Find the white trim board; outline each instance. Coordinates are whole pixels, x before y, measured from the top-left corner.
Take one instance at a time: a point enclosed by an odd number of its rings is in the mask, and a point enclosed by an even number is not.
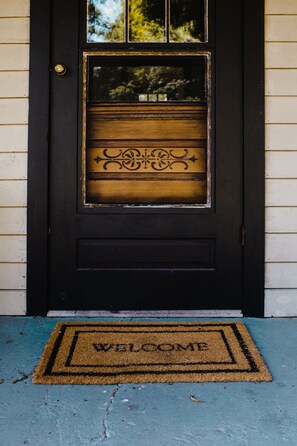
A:
[[[168,317],[175,318],[197,318],[195,317],[204,318],[202,317],[210,318],[208,317],[234,318],[243,317],[242,311],[238,310],[191,310],[171,311],[167,310],[155,311],[139,311],[124,310],[115,312],[109,311],[49,311],[46,316],[51,318],[60,317],[83,317],[122,318],[137,318],[135,317],[154,318],[159,317],[164,318]]]

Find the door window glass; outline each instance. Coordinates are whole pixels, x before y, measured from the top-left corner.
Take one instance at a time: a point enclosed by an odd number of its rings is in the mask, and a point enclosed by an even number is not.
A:
[[[104,56],[86,52],[84,56],[84,79],[83,136],[83,182],[84,206],[119,205],[201,205],[208,205],[210,200],[210,87],[208,83],[210,78],[210,54],[183,55],[170,53],[159,55],[147,55],[143,52],[136,56],[114,55]]]
[[[112,61],[110,57],[91,57],[89,63],[89,81],[88,98],[89,102],[205,102],[206,96],[205,74],[206,64],[204,57],[184,57],[176,58],[162,57],[146,58],[143,64],[140,58],[127,57],[124,59],[114,58]]]
[[[205,42],[207,38],[206,28],[207,6],[206,0],[88,0],[87,5],[87,43],[122,43],[127,42],[150,43],[186,43]]]
[[[165,15],[165,0],[129,0],[129,13],[128,17],[129,25],[129,42],[166,42]]]
[[[87,41],[95,43],[106,42],[125,42],[125,0],[89,0],[88,3],[87,32]]]
[[[201,42],[205,41],[205,6],[203,0],[170,0],[170,42]]]

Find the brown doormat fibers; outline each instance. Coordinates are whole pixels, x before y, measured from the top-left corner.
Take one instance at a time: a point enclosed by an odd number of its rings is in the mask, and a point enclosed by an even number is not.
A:
[[[101,322],[63,322],[57,324],[45,349],[33,379],[33,383],[48,384],[103,384],[159,382],[213,382],[236,381],[272,381],[271,375],[244,324],[237,322],[200,322],[196,323],[184,322],[167,323]]]

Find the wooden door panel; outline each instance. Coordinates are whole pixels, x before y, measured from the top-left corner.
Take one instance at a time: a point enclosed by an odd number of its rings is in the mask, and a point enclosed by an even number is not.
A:
[[[187,203],[206,203],[206,194],[207,188],[205,179],[183,180],[165,180],[160,181],[156,179],[149,180],[145,177],[141,179],[117,180],[87,180],[87,200],[91,203],[100,203],[105,204],[112,203],[130,203],[139,204],[144,203],[148,204]]]
[[[205,105],[145,105],[133,103],[129,104],[99,104],[87,106],[86,187],[86,203],[111,203],[154,203],[206,203],[207,197],[207,110]],[[121,142],[121,146],[115,146],[116,142]]]
[[[87,109],[87,139],[91,141],[110,140],[119,141],[128,140],[183,140],[186,138],[189,140],[206,140],[207,136],[207,113],[206,106],[176,106],[169,104],[169,106],[144,106],[133,103],[129,105],[116,104],[98,105],[90,105]]]

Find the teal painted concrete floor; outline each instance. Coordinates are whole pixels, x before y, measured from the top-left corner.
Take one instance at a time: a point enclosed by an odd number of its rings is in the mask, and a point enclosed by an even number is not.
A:
[[[297,319],[243,319],[268,366],[273,376],[273,383],[194,383],[162,384],[125,384],[105,386],[89,385],[42,385],[32,384],[32,374],[50,334],[58,319],[19,317],[1,317],[0,325],[0,446],[94,446],[102,444],[108,446],[181,446],[185,445],[216,446],[266,446],[297,445]],[[190,395],[205,402],[198,403],[191,400]]]

